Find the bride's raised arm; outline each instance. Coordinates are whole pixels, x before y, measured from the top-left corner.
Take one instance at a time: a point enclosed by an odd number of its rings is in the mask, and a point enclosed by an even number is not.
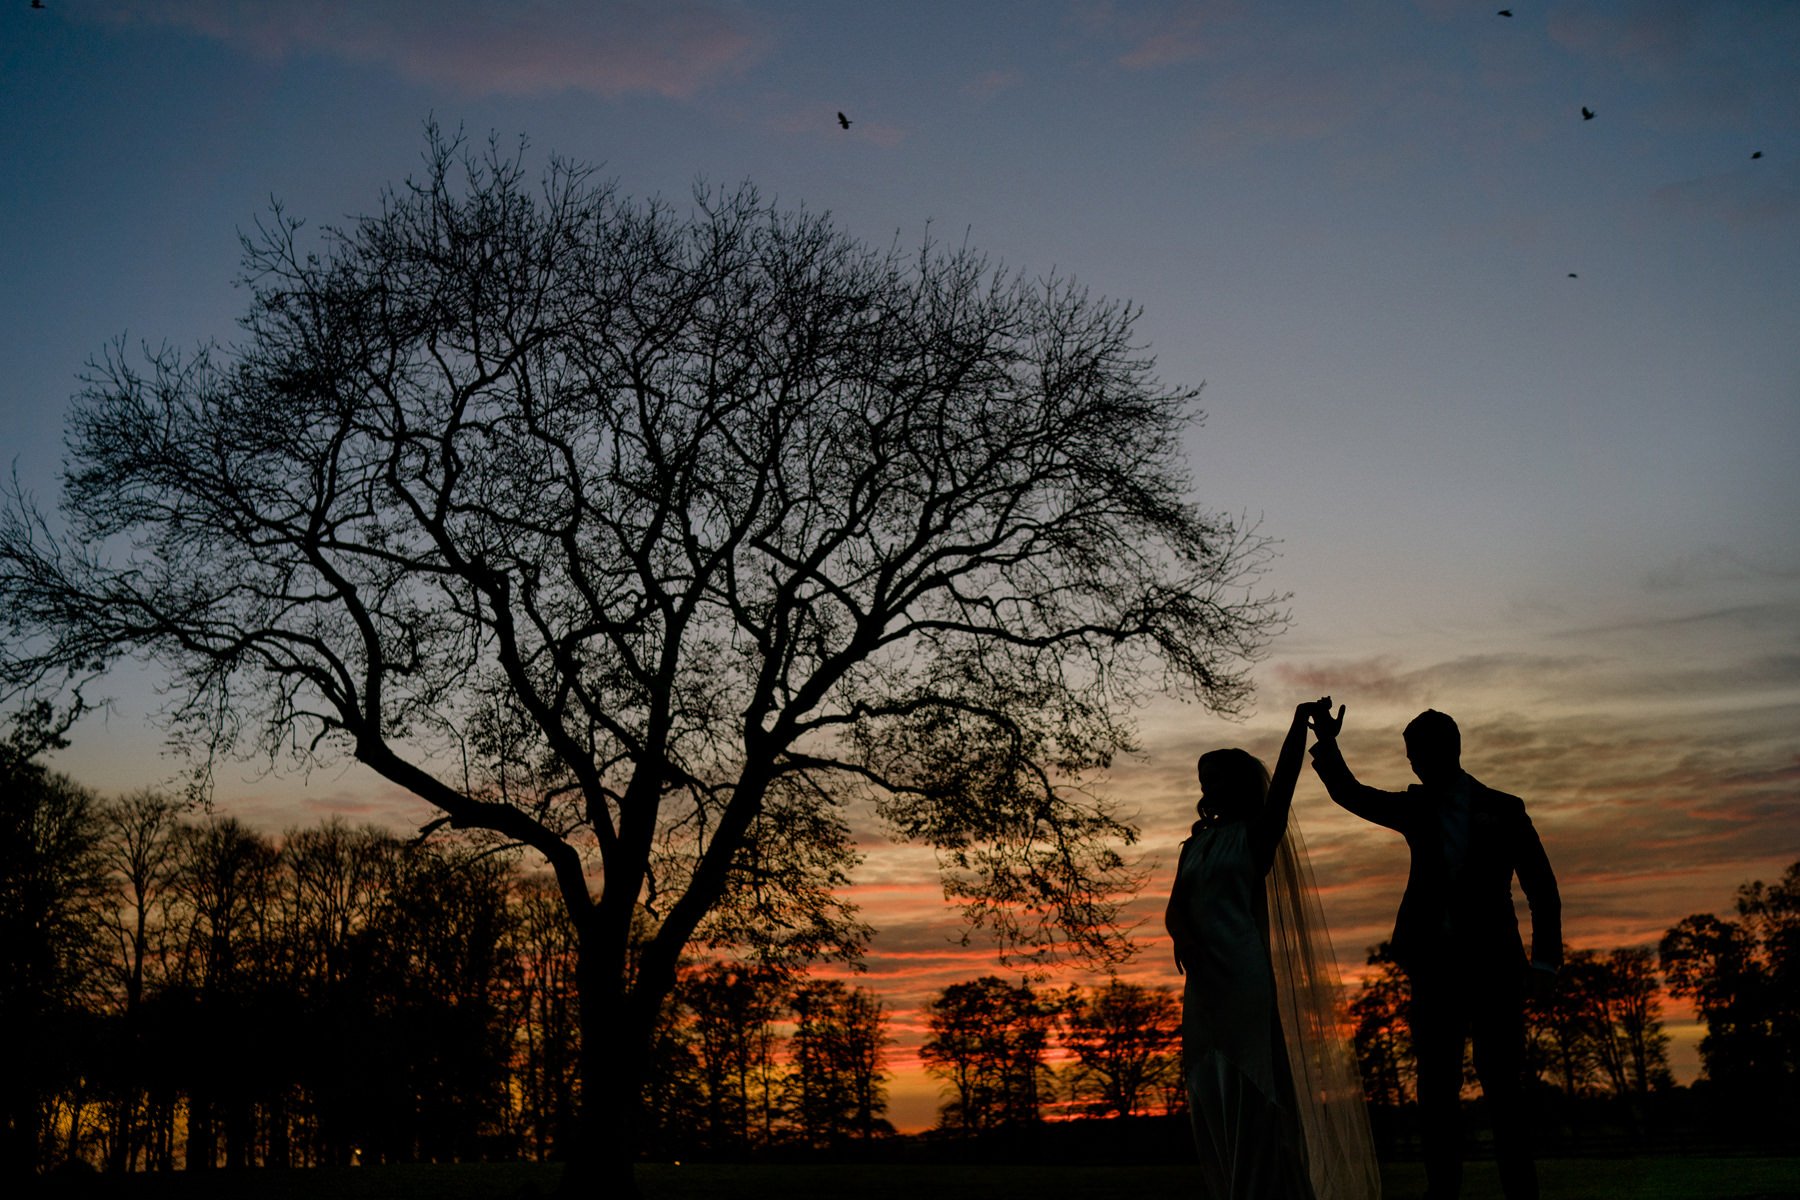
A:
[[[1259,869],[1266,874],[1272,864],[1275,852],[1285,832],[1293,797],[1304,756],[1308,715],[1316,706],[1316,702],[1307,702],[1297,706],[1276,762],[1263,808],[1253,826],[1253,845]]]

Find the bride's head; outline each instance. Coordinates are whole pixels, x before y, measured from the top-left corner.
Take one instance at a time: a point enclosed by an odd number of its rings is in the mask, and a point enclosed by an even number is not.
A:
[[[1196,810],[1203,819],[1236,820],[1258,810],[1266,798],[1270,782],[1268,770],[1258,758],[1239,748],[1228,748],[1211,751],[1201,755],[1196,766],[1202,795]]]

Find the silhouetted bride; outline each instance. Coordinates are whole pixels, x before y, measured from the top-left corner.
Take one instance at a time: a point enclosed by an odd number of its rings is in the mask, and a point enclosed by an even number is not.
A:
[[[1200,815],[1184,844],[1166,918],[1185,980],[1183,1038],[1187,1093],[1206,1195],[1221,1200],[1360,1200],[1379,1196],[1379,1178],[1356,1066],[1340,1026],[1337,975],[1303,844],[1289,814],[1305,744],[1308,717],[1329,699],[1298,706],[1271,776],[1261,761],[1241,749],[1214,750],[1199,757]]]

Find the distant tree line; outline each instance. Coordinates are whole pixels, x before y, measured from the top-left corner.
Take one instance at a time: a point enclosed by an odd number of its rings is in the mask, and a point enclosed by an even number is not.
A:
[[[1564,965],[1551,995],[1529,1000],[1525,1009],[1527,1062],[1542,1124],[1579,1134],[1591,1111],[1599,1109],[1620,1129],[1642,1138],[1651,1096],[1674,1087],[1667,1060],[1669,1039],[1663,1028],[1655,950],[1642,946],[1601,951],[1565,949]],[[1370,973],[1349,1005],[1354,1045],[1377,1134],[1390,1152],[1416,1100],[1416,1068],[1406,1016],[1410,1000],[1409,981],[1382,945],[1369,952]],[[1465,1075],[1472,1088],[1475,1078],[1472,1061],[1465,1061]]]
[[[943,1082],[946,1099],[939,1112],[939,1129],[971,1137],[1031,1125],[1051,1116],[1132,1116],[1177,1113],[1185,1106],[1180,1065],[1180,1002],[1172,990],[1111,979],[1101,987],[1045,989],[991,975],[946,986],[929,1001],[924,1012],[928,1035],[920,1050],[926,1069]]]
[[[661,1157],[736,1155],[778,1148],[821,1150],[894,1132],[886,1117],[886,1046],[890,1043],[886,1005],[866,989],[765,964],[718,960],[685,969],[670,1002],[674,1012],[660,1025],[646,1106],[655,1135],[647,1149]]]
[[[1102,987],[1034,990],[1029,984],[988,976],[947,986],[925,1006],[928,1037],[920,1052],[926,1068],[945,1085],[938,1127],[949,1132],[978,1135],[1062,1115],[1175,1115],[1184,1110],[1179,997],[1170,989],[1111,980]],[[1671,1087],[1655,951],[1645,947],[1611,951],[1570,950],[1555,994],[1528,1008],[1528,1043],[1532,1070],[1545,1092],[1586,1099],[1609,1097],[1638,1111],[1650,1093]],[[1347,1014],[1367,1099],[1378,1115],[1409,1111],[1415,1099],[1415,1065],[1406,1018],[1410,997],[1409,982],[1382,945],[1370,952],[1368,973]]]
[[[1574,1137],[1601,1123],[1642,1141],[1675,1124],[1728,1140],[1782,1139],[1800,1143],[1800,866],[1800,865],[1796,862],[1774,886],[1751,882],[1739,888],[1736,918],[1690,915],[1668,931],[1658,945],[1565,951],[1565,963],[1552,994],[1526,1005],[1528,1062],[1542,1099],[1545,1122]],[[1356,1052],[1377,1128],[1390,1130],[1414,1101],[1415,1067],[1405,1017],[1410,994],[1405,974],[1392,962],[1384,945],[1370,951],[1370,971],[1349,1007]],[[1689,1089],[1677,1089],[1668,1064],[1669,1038],[1663,1027],[1662,998],[1666,994],[1692,1001],[1706,1030],[1700,1044],[1703,1076]],[[1692,1093],[1686,1102],[1672,1103],[1676,1092]]]
[[[1657,946],[1566,950],[1555,989],[1526,1008],[1528,1061],[1546,1134],[1572,1140],[1613,1136],[1643,1142],[1672,1131],[1720,1140],[1800,1143],[1800,862],[1772,886],[1753,881],[1740,887],[1733,918],[1697,913],[1672,927]],[[1185,1105],[1180,1056],[1180,999],[1171,989],[1111,980],[1099,987],[1041,988],[991,975],[950,985],[927,1002],[921,1060],[944,1088],[937,1126],[945,1133],[978,1137],[1067,1116],[1177,1116]],[[1348,1006],[1347,1021],[1379,1138],[1391,1153],[1410,1124],[1417,1075],[1406,1018],[1411,989],[1384,944],[1369,951],[1369,971]],[[1691,1000],[1707,1030],[1700,1043],[1703,1074],[1690,1088],[1678,1087],[1670,1070],[1662,1000],[1668,995]],[[1465,1068],[1474,1095],[1472,1063]]]
[[[0,1075],[8,1173],[78,1162],[115,1171],[561,1157],[575,1136],[580,1046],[573,929],[549,879],[522,871],[508,848],[450,837],[408,842],[381,829],[333,820],[272,839],[229,817],[198,814],[153,791],[106,801],[36,761],[61,740],[53,713],[34,708],[15,720],[0,756],[0,1029],[9,1065]],[[645,1090],[645,1150],[692,1154],[782,1143],[821,1147],[886,1131],[886,1009],[867,990],[786,969],[716,961],[685,965],[656,1032],[656,1064]]]

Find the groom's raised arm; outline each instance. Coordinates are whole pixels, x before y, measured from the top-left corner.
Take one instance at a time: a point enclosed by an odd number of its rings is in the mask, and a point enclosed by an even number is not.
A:
[[[1310,752],[1313,766],[1334,802],[1363,819],[1400,831],[1404,821],[1407,798],[1404,793],[1387,792],[1360,783],[1346,764],[1338,747],[1334,729],[1322,731],[1317,723],[1314,730],[1321,734]]]

